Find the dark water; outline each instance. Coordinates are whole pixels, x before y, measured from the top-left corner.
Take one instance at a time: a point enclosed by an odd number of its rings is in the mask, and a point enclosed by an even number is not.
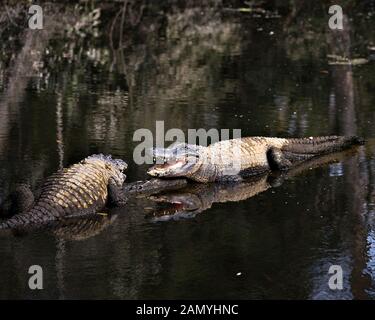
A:
[[[337,34],[322,26],[318,31],[307,23],[302,27],[297,22],[285,31],[283,19],[262,19],[204,9],[189,9],[184,12],[169,13],[153,32],[127,45],[123,52],[112,53],[108,43],[99,41],[80,50],[80,43],[58,42],[51,35],[43,42],[31,37],[17,55],[0,80],[0,197],[6,197],[13,182],[24,181],[37,188],[48,175],[93,153],[102,152],[126,159],[129,164],[128,181],[144,179],[147,166],[137,166],[133,161],[133,149],[139,143],[132,140],[135,130],[146,127],[155,133],[155,120],[165,120],[165,129],[229,128],[242,130],[242,136],[254,135],[294,137],[336,134],[347,135],[357,134],[368,139],[368,143],[354,154],[338,162],[308,171],[292,177],[276,188],[271,188],[242,201],[218,203],[191,219],[153,223],[144,217],[152,203],[146,200],[134,200],[126,207],[112,211],[116,219],[99,233],[77,240],[65,239],[54,232],[40,232],[22,236],[1,235],[0,240],[0,298],[122,298],[216,298],[359,299],[375,297],[375,143],[372,139],[375,135],[375,62],[359,65],[328,65],[326,54],[351,55],[355,57],[369,57],[368,47],[374,39],[373,19],[358,18],[346,21],[347,30]],[[34,292],[28,288],[29,265],[41,265],[44,271],[44,290]],[[343,268],[344,290],[330,290],[328,269],[333,264]],[[32,47],[44,52],[33,67],[26,63]]]

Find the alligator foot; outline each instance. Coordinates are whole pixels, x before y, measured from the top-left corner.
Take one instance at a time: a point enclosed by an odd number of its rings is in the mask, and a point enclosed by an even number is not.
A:
[[[32,207],[34,203],[34,196],[28,184],[16,184],[14,189],[1,205],[2,209],[2,213],[1,216],[12,216],[16,214],[28,211]]]
[[[267,179],[268,184],[273,188],[279,187],[280,186],[284,183],[287,178],[287,174],[284,170],[284,172],[277,171],[279,172],[274,172],[270,173]]]
[[[118,185],[114,179],[110,179],[108,183],[108,201],[110,205],[119,206],[124,206],[127,202],[128,199],[125,193],[123,192],[122,188],[123,187]]]
[[[279,148],[271,147],[267,152],[267,158],[269,165],[272,170],[275,170],[284,171],[290,168],[292,164],[285,156],[284,154]]]

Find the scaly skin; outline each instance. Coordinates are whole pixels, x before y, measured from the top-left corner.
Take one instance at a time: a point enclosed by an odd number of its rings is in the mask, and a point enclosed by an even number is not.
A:
[[[233,180],[240,180],[245,177],[261,174],[273,170],[287,170],[297,163],[318,156],[342,150],[356,144],[363,144],[363,140],[357,137],[328,136],[322,137],[295,139],[270,138],[266,137],[250,137],[223,141],[215,143],[207,147],[183,144],[178,145],[171,149],[153,149],[154,157],[158,159],[165,157],[166,164],[157,164],[148,170],[148,174],[155,177],[166,178],[184,177],[199,182],[205,183],[214,181]]]
[[[267,174],[262,174],[248,179],[244,181],[233,183],[209,183],[205,184],[199,183],[194,183],[180,190],[149,196],[150,199],[158,203],[164,203],[164,208],[157,209],[146,216],[153,221],[162,221],[191,218],[211,208],[214,203],[237,202],[250,198],[270,188],[271,184],[269,183]],[[165,204],[170,204],[166,208]]]
[[[141,198],[149,196],[153,194],[176,189],[179,189],[187,185],[188,181],[185,179],[176,179],[170,180],[154,179],[156,178],[150,180],[131,182],[124,185],[123,191],[126,195],[127,198]]]
[[[25,210],[0,224],[0,229],[23,229],[36,227],[40,227],[62,218],[85,216],[96,213],[104,207],[108,201],[118,204],[122,204],[125,200],[122,196],[121,189],[126,177],[123,172],[127,167],[126,163],[121,160],[114,160],[110,156],[98,155],[93,155],[70,167],[62,170],[53,175],[47,179],[42,188],[41,194],[35,202],[31,200],[29,205],[23,204]]]
[[[3,229],[8,229],[17,235],[37,231],[51,232],[57,237],[72,241],[83,240],[94,236],[98,234],[111,224],[117,217],[116,211],[122,208],[115,208],[107,214],[103,212],[91,214],[91,211],[82,211],[78,210],[75,215],[53,217],[49,218],[48,215],[45,220],[39,218],[31,215],[25,216],[21,215],[18,217],[14,219],[10,219],[3,225]],[[164,191],[169,191],[182,188],[187,185],[187,179],[181,179],[166,180],[156,179],[150,179],[152,180],[140,181],[124,184],[122,188],[119,192],[123,199],[142,198]],[[9,202],[14,201],[11,212],[13,212],[21,207],[27,207],[30,201],[33,196],[27,185],[19,185],[9,199]],[[30,219],[30,221],[19,223],[21,216],[23,221],[25,219]],[[11,221],[13,227],[9,226]]]
[[[147,217],[153,221],[163,221],[174,220],[184,218],[191,218],[211,208],[214,203],[237,202],[251,198],[271,188],[279,187],[284,181],[304,173],[314,168],[321,167],[328,164],[342,161],[353,155],[354,150],[347,150],[349,151],[335,153],[313,158],[295,165],[289,171],[281,172],[271,172],[251,177],[243,181],[236,182],[216,183],[209,183],[205,184],[199,183],[193,183],[178,190],[153,195],[148,198],[162,205],[160,208],[150,213]]]

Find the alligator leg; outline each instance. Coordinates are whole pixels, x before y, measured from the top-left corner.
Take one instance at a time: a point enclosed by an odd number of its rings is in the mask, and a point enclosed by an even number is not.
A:
[[[122,186],[120,186],[116,183],[114,179],[110,179],[108,185],[108,199],[109,204],[117,206],[122,206],[126,204],[127,200],[126,194],[125,193],[122,188]]]
[[[278,149],[280,148],[271,147],[267,152],[267,159],[271,170],[279,170],[281,171],[286,170],[290,168],[292,164],[292,162],[286,158],[282,150]]]
[[[287,172],[283,171],[274,171],[276,172],[272,172],[268,175],[267,180],[268,184],[273,188],[276,188],[281,186],[287,178],[288,176]]]
[[[34,196],[31,190],[29,185],[25,184],[18,184],[15,189],[4,202],[2,206],[5,214],[10,216],[24,212],[27,212],[32,206],[34,202]]]

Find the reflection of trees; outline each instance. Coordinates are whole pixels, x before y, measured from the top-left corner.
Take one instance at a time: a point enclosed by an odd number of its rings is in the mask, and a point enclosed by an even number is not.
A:
[[[61,30],[61,26],[73,21],[74,16],[65,16],[53,10],[54,6],[45,6],[49,13],[44,19],[44,29],[36,31],[24,28],[26,19],[25,12],[27,12],[24,5],[17,4],[8,11],[9,19],[17,21],[9,25],[9,20],[0,22],[1,28],[3,38],[10,38],[1,44],[1,65],[5,67],[0,72],[3,83],[0,101],[0,157],[9,162],[8,170],[2,173],[6,180],[13,181],[20,178],[20,168],[11,167],[15,158],[22,162],[25,156],[25,148],[17,147],[11,139],[11,131],[17,129],[20,137],[25,138],[30,136],[30,130],[36,136],[44,136],[41,128],[37,127],[37,123],[33,123],[37,118],[36,114],[29,117],[25,116],[29,111],[31,105],[27,103],[28,95],[27,91],[28,87],[33,80],[37,83],[42,77],[45,81],[46,74],[42,73],[47,67],[45,61],[45,52],[50,40],[56,35],[56,31]],[[44,172],[49,163],[39,156],[35,161],[40,163],[28,175],[28,182],[32,183],[44,176]],[[34,142],[26,141],[26,149],[30,149]],[[5,191],[7,193],[9,185],[4,185]],[[23,141],[18,141],[21,146]],[[6,27],[1,25],[7,23]]]
[[[355,215],[341,216],[338,227],[339,236],[336,241],[338,247],[342,248],[340,252],[330,257],[322,257],[320,262],[323,266],[322,273],[327,272],[330,264],[338,264],[343,267],[345,279],[345,292],[353,297],[358,299],[367,297],[366,291],[370,284],[364,273],[366,262],[367,232],[366,217],[367,213],[364,206],[368,197],[369,177],[369,172],[360,167],[361,160],[365,157],[363,149],[360,154],[349,160],[346,169],[345,177],[344,192],[347,203],[342,212],[348,212]],[[331,66],[331,73],[333,86],[328,110],[331,124],[337,128],[338,132],[343,135],[358,135],[357,120],[355,85],[353,78],[353,71],[351,66]],[[327,35],[327,43],[329,52],[343,56],[351,57],[351,35],[352,31],[347,16],[344,16],[344,31],[329,31]],[[326,289],[325,294],[317,298],[326,298],[335,297],[335,293]],[[316,289],[321,290],[326,287],[326,283],[320,283]],[[320,277],[316,284],[320,281],[327,281],[326,277]],[[317,198],[318,202],[322,200]]]
[[[217,92],[218,83],[222,81],[220,70],[223,60],[227,56],[239,54],[241,45],[240,25],[232,21],[227,21],[222,18],[219,10],[208,8],[191,8],[183,10],[178,10],[167,13],[163,22],[156,22],[146,20],[139,25],[140,34],[138,37],[146,36],[147,42],[131,43],[123,50],[123,55],[119,55],[118,59],[123,58],[122,64],[126,65],[126,76],[129,87],[132,117],[136,120],[140,118],[139,125],[149,128],[153,128],[155,119],[166,119],[166,127],[171,126],[187,129],[189,123],[201,122],[204,126],[213,127],[217,126],[216,118],[212,113],[210,118],[202,119],[202,116],[214,107],[216,101],[225,95],[226,86],[233,86],[230,82],[222,84],[223,92]],[[146,117],[143,116],[146,109]],[[148,31],[152,29],[152,34]],[[150,33],[146,35],[142,33]]]
[[[291,15],[278,21],[257,21],[228,12],[223,16],[219,6],[205,6],[150,3],[146,1],[125,1],[101,8],[101,24],[97,27],[100,37],[95,37],[95,30],[82,37],[82,32],[94,7],[81,10],[77,28],[69,30],[48,28],[42,34],[25,31],[17,44],[5,41],[1,44],[0,103],[0,159],[6,161],[6,167],[0,166],[4,182],[26,177],[33,185],[56,168],[63,160],[70,163],[94,152],[113,153],[130,160],[134,145],[131,140],[134,130],[142,127],[154,130],[155,120],[166,120],[166,128],[243,128],[243,134],[298,136],[340,133],[345,134],[373,135],[375,131],[370,125],[375,119],[373,109],[360,107],[373,105],[375,101],[369,93],[374,90],[371,69],[353,69],[349,66],[330,66],[327,72],[326,53],[350,55],[350,46],[363,49],[374,36],[371,19],[355,19],[344,33],[331,33],[326,27],[327,10],[310,1],[295,1],[286,9]],[[85,242],[85,249],[77,245],[67,246],[63,271],[80,274],[78,256],[84,260],[95,254],[99,257],[94,265],[108,286],[97,292],[119,297],[153,297],[151,288],[163,288],[163,295],[170,298],[176,290],[191,288],[191,294],[180,291],[183,297],[201,291],[208,296],[214,285],[219,287],[217,294],[229,294],[235,286],[246,297],[307,297],[326,287],[327,265],[333,260],[344,265],[351,276],[350,283],[353,296],[362,299],[371,285],[363,270],[373,277],[375,254],[366,248],[374,239],[373,230],[374,196],[374,163],[363,159],[372,157],[374,146],[368,144],[358,156],[340,166],[319,171],[280,187],[286,194],[267,192],[242,204],[217,206],[212,209],[224,213],[205,218],[194,228],[171,224],[161,228],[145,225],[139,207],[130,207],[116,222],[115,235],[106,232]],[[242,288],[240,284],[217,283],[212,266],[213,261],[221,274],[229,277],[237,266],[247,270],[249,275]],[[4,248],[4,260],[13,261],[20,271],[30,257],[15,256]],[[25,247],[25,251],[35,253],[36,247],[54,251],[37,239]],[[275,31],[273,39],[265,32],[254,32],[258,26]],[[300,199],[291,199],[285,208],[285,195],[300,194]],[[116,271],[107,275],[108,262],[106,256]],[[66,283],[80,280],[71,276],[62,280]],[[54,23],[59,24],[65,15],[53,17]],[[331,175],[340,178],[342,173],[345,181],[332,181]],[[232,221],[223,210],[235,213]],[[212,279],[212,287],[204,287],[208,279]],[[0,36],[11,30],[1,28]],[[141,176],[145,168],[136,168]],[[94,295],[87,287],[86,296]],[[57,149],[64,157],[50,151]],[[223,252],[214,252],[219,245]],[[307,189],[304,196],[297,192]],[[75,10],[70,19],[76,20]],[[357,70],[364,78],[356,77]],[[295,275],[295,269],[304,271]],[[66,287],[65,294],[73,288]],[[8,189],[7,183],[0,188]]]
[[[313,281],[315,288],[311,296],[323,298],[335,297],[335,293],[328,289],[326,283],[329,279],[326,275],[329,265],[333,263],[342,264],[346,278],[346,286],[347,294],[352,294],[354,298],[366,298],[371,284],[370,278],[374,275],[366,270],[368,263],[365,259],[373,260],[373,253],[366,248],[372,239],[371,230],[368,234],[368,216],[372,213],[367,207],[373,187],[372,168],[362,164],[366,156],[363,149],[360,154],[350,160],[345,168],[345,181],[343,194],[336,196],[337,190],[330,194],[325,191],[315,194],[315,200],[317,204],[323,202],[331,204],[326,208],[334,208],[331,202],[345,197],[345,204],[342,208],[343,216],[337,217],[337,229],[328,233],[330,238],[335,238],[336,246],[342,249],[328,257],[324,254],[314,263],[313,272],[318,275]],[[332,54],[352,58],[358,57],[352,53],[354,45],[361,52],[363,45],[355,34],[362,34],[366,27],[367,23],[356,24],[354,21],[350,23],[345,15],[343,31],[334,31],[324,28],[317,32],[322,25],[326,25],[326,21],[322,21],[320,26],[312,26],[316,21],[305,21],[303,10],[296,22],[288,27],[287,48],[289,57],[297,61],[305,61],[311,54],[317,59],[328,54]],[[318,114],[328,116],[328,126],[335,132],[345,135],[362,135],[363,129],[358,125],[366,122],[366,117],[372,118],[372,114],[360,109],[363,95],[362,84],[353,75],[354,71],[352,66],[331,66],[329,70],[331,77],[332,88],[327,111]],[[324,190],[325,182],[322,181],[321,190]],[[316,210],[322,212],[320,206],[316,206]],[[326,66],[322,65],[319,70],[324,70]],[[366,149],[374,150],[368,144]],[[307,32],[297,34],[302,29]],[[315,295],[319,291],[322,295]],[[323,38],[326,37],[326,46]],[[322,271],[319,276],[319,267]],[[344,7],[344,12],[349,9]],[[370,38],[374,35],[366,35]],[[339,235],[334,234],[339,231]]]

